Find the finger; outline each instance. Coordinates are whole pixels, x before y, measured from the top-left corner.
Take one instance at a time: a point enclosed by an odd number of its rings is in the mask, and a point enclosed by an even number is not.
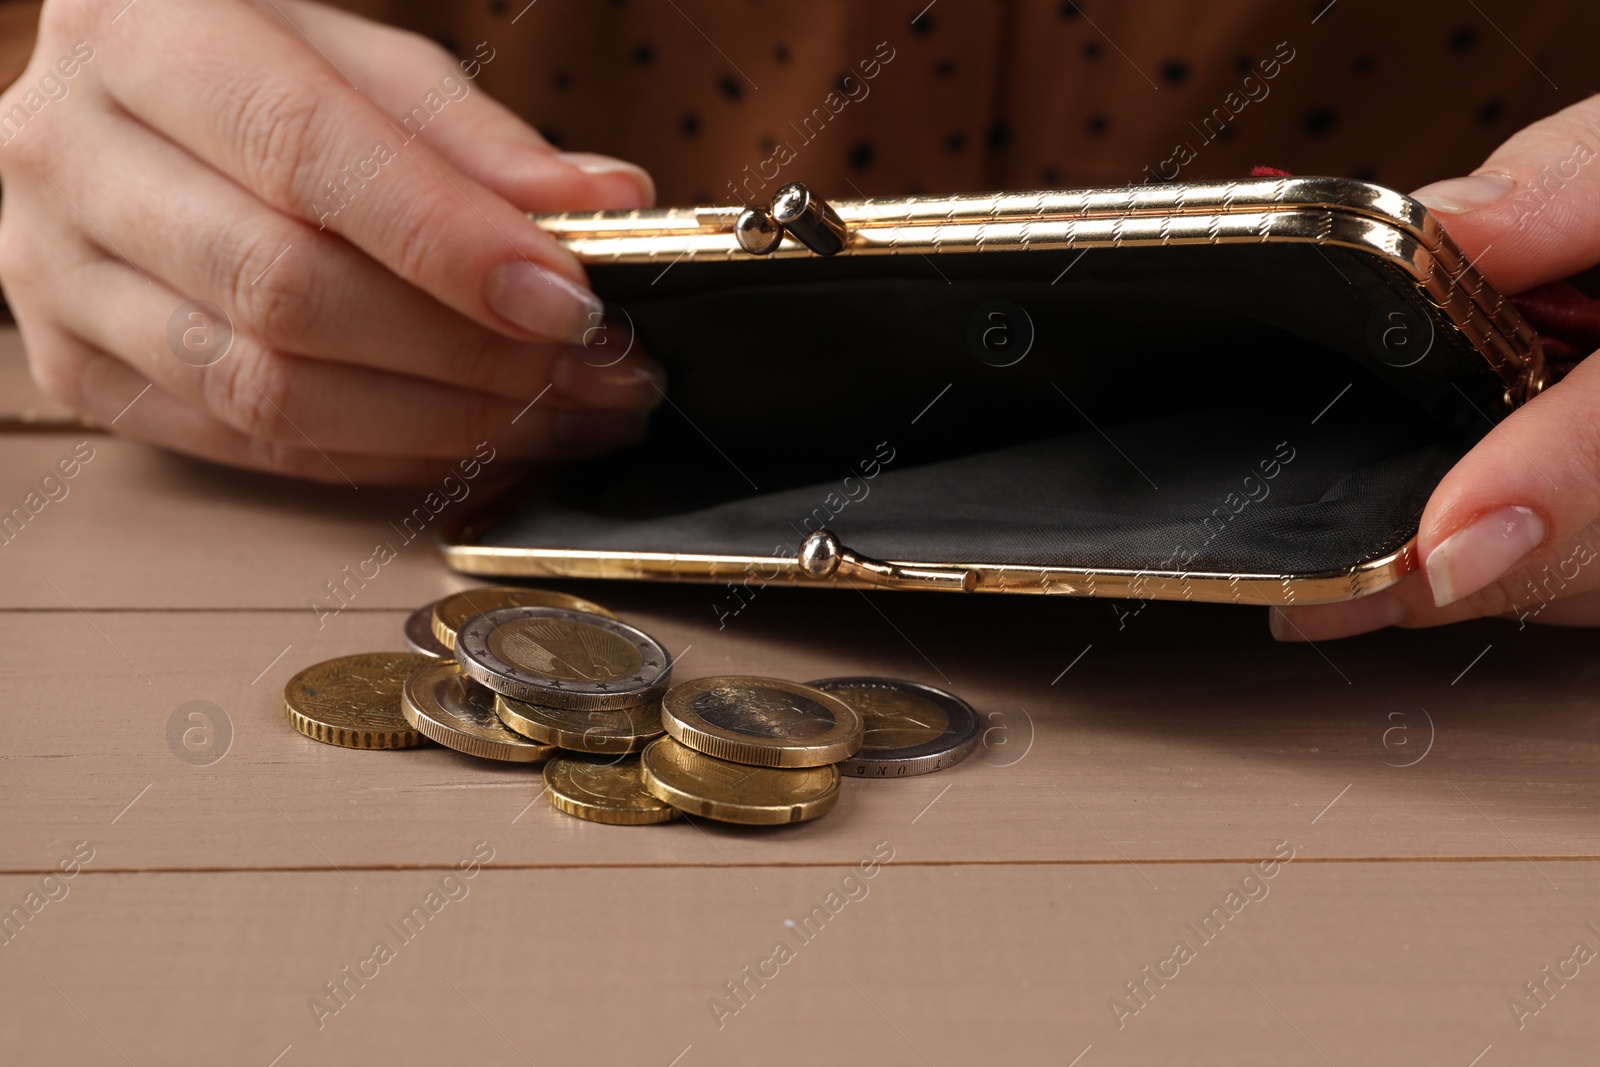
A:
[[[576,260],[515,207],[450,166],[426,143],[400,141],[390,120],[298,36],[246,6],[198,0],[130,7],[126,35],[105,49],[100,74],[111,95],[124,107],[279,210],[335,231],[402,277],[458,311],[507,335],[578,342],[601,306],[586,286]],[[190,63],[150,64],[146,52],[157,45],[168,53],[189,55]],[[213,47],[216,41],[231,42],[224,52]]]
[[[1423,574],[1381,595],[1344,604],[1290,609],[1283,616],[1313,640],[1362,632],[1387,625],[1425,626],[1489,615],[1539,616],[1551,602],[1600,590],[1600,566],[1591,566],[1600,546],[1600,362],[1592,358],[1496,426],[1446,476],[1433,493],[1421,519],[1417,543]]]
[[[510,458],[570,459],[614,449],[642,437],[646,418],[640,413],[574,411],[526,403],[366,368],[308,359],[275,351],[215,320],[163,286],[144,280],[121,263],[100,259],[76,267],[44,297],[43,312],[94,349],[117,354],[169,396],[202,409],[249,438],[292,447],[332,452],[442,459],[470,453],[487,435]],[[92,304],[62,295],[94,292]]]
[[[1600,184],[1591,172],[1600,156],[1600,98],[1590,97],[1520,131],[1493,152],[1471,176],[1436,182],[1412,194],[1439,215],[1451,236],[1492,283],[1503,292],[1514,293],[1569,276],[1600,262]]]
[[[47,203],[57,193],[94,209],[89,238],[101,242],[107,256],[127,256],[144,274],[164,280],[176,293],[213,302],[225,310],[234,326],[271,349],[406,374],[526,402],[555,387],[547,406],[635,410],[654,408],[662,399],[665,373],[636,346],[620,361],[579,346],[514,340],[469,320],[392,274],[343,240],[267,208],[243,190],[144,127],[109,117],[83,120],[77,135],[83,146],[121,160],[119,168],[72,168],[57,176],[57,189],[41,194]]]
[[[319,451],[250,438],[219,420],[168,395],[121,361],[34,319],[22,331],[29,351],[48,353],[40,362],[39,384],[59,400],[120,435],[214,462],[319,482],[355,486],[435,483],[457,469],[455,461],[435,459],[405,459]]]
[[[506,56],[486,41],[473,47],[471,57],[459,60],[426,37],[374,23],[334,8],[296,0],[281,5],[282,12],[340,69],[348,73],[362,91],[390,115],[409,137],[419,137],[465,174],[524,210],[544,212],[643,208],[654,204],[655,187],[648,173],[634,164],[600,154],[556,152],[534,128],[475,86],[474,80],[484,67]]]

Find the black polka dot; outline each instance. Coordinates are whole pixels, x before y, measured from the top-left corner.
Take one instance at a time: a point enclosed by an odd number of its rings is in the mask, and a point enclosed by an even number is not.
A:
[[[917,183],[913,183],[907,186],[906,195],[911,196],[921,196],[926,194],[925,187]]]
[[[946,151],[952,154],[957,154],[961,152],[965,149],[967,142],[967,138],[965,134],[959,131],[949,134],[946,138],[944,144]]]
[[[566,71],[555,71],[551,77],[551,83],[553,88],[558,91],[565,91],[571,88],[572,82],[572,78],[570,73]]]
[[[1105,134],[1109,128],[1109,120],[1107,116],[1103,114],[1097,114],[1092,116],[1087,120],[1086,127],[1089,133],[1096,136]]]
[[[1470,26],[1464,26],[1453,32],[1449,39],[1449,48],[1455,52],[1465,52],[1475,44],[1477,37],[1477,30]]]
[[[1169,84],[1174,86],[1183,84],[1189,79],[1190,73],[1189,65],[1181,60],[1167,60],[1161,68],[1161,78]]]
[[[1056,167],[1044,167],[1041,172],[1041,181],[1048,186],[1058,186],[1061,181],[1061,173]]]
[[[1223,141],[1230,141],[1236,136],[1236,129],[1234,125],[1230,124],[1225,126],[1220,127],[1215,135],[1214,140]]]
[[[835,82],[835,88],[840,94],[848,95],[853,84],[859,89],[862,80],[848,70],[838,76]]]
[[[730,100],[739,100],[743,94],[743,85],[730,75],[725,74],[718,78],[717,86],[723,96]]]
[[[775,152],[777,145],[775,139],[769,135],[761,137],[758,143],[760,150],[769,154]]]
[[[454,54],[457,50],[457,42],[451,35],[438,35],[436,40],[445,50]]]
[[[1377,172],[1372,166],[1360,166],[1355,169],[1351,175],[1355,179],[1363,181],[1377,181]]]
[[[1250,72],[1253,66],[1253,62],[1249,56],[1242,55],[1236,58],[1236,68],[1241,73],[1246,73]]]
[[[875,148],[869,141],[860,141],[851,147],[847,156],[848,163],[854,170],[867,170],[872,164],[875,157]]]
[[[640,66],[647,66],[654,62],[655,54],[653,46],[648,43],[640,43],[635,48],[632,54],[633,62]]]
[[[680,129],[685,137],[695,137],[701,130],[701,121],[698,115],[692,111],[683,115],[680,121]]]
[[[1085,59],[1090,60],[1097,60],[1103,52],[1098,41],[1087,41],[1083,46],[1082,53]]]
[[[926,36],[932,33],[934,29],[934,21],[925,9],[914,18],[910,25],[913,32],[920,36]]]
[[[1337,123],[1337,113],[1330,107],[1315,107],[1306,114],[1303,121],[1305,132],[1312,137],[1322,136],[1332,130]]]
[[[497,15],[504,14],[507,9],[507,5],[506,0],[490,0],[489,7],[490,12]]]
[[[564,143],[564,137],[558,130],[547,128],[540,128],[540,132],[544,138],[550,145],[559,149],[563,147]]]
[[[934,68],[935,74],[942,78],[947,78],[953,76],[955,69],[955,64],[950,59],[943,59],[936,62]]]
[[[773,54],[774,61],[779,64],[786,64],[790,61],[791,53],[789,46],[785,44],[779,44],[774,47]]]
[[[690,199],[696,203],[709,203],[713,202],[713,198],[708,193],[702,192],[697,192]]]
[[[1357,58],[1353,64],[1353,69],[1358,73],[1364,74],[1370,72],[1374,69],[1375,63],[1374,59],[1369,55],[1364,55]]]
[[[1491,125],[1498,121],[1502,115],[1504,110],[1502,101],[1498,99],[1490,99],[1481,106],[1477,113],[1477,118],[1480,123],[1487,125]]]
[[[1082,13],[1077,3],[1071,2],[1062,2],[1058,8],[1058,14],[1061,19],[1070,21],[1075,20],[1081,17]]]
[[[1011,142],[1011,129],[1004,121],[996,121],[989,127],[986,137],[986,143],[989,149],[999,151],[1008,147]]]

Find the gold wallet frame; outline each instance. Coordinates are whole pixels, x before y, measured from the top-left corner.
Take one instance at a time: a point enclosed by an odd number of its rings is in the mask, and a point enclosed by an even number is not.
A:
[[[1149,246],[1294,243],[1341,247],[1380,258],[1403,273],[1492,369],[1504,387],[1502,413],[1526,401],[1546,385],[1544,357],[1537,336],[1517,312],[1488,284],[1423,207],[1409,197],[1370,183],[1335,178],[1264,178],[1222,183],[1170,184],[1108,189],[836,201],[828,206],[844,237],[836,256],[940,255]],[[866,559],[822,531],[809,537],[797,557],[509,547],[481,543],[498,514],[478,514],[444,529],[440,548],[449,566],[474,575],[719,582],[1017,593],[1274,605],[1352,600],[1392,585],[1416,569],[1414,544],[1339,571],[1305,574],[1187,572],[1020,565],[982,560],[951,562]],[[584,264],[735,260],[752,263],[819,255],[789,234],[767,255],[753,255],[742,246],[735,226],[744,208],[710,206],[533,217]]]

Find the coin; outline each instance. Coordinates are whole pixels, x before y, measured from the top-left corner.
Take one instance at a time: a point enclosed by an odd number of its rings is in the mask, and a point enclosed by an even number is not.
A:
[[[865,728],[862,748],[840,766],[844,776],[883,778],[923,774],[955,765],[976,749],[980,734],[980,720],[974,709],[960,698],[932,687],[909,681],[872,677],[844,677],[812,681],[806,684],[843,699],[862,716]]]
[[[665,822],[679,817],[679,810],[649,794],[643,787],[639,758],[608,759],[578,754],[562,754],[550,760],[544,768],[545,794],[552,806],[568,814],[592,821],[622,825],[634,825]]]
[[[460,628],[471,618],[490,611],[519,606],[555,607],[601,615],[610,618],[616,617],[608,610],[588,600],[558,591],[521,587],[481,587],[464,591],[445,598],[434,605],[431,626],[436,639],[448,649],[454,649]]]
[[[806,821],[828,812],[837,800],[841,776],[836,766],[784,769],[750,766],[719,759],[696,751],[666,736],[649,744],[641,754],[641,776],[645,787],[652,795],[685,812],[721,821],[755,825],[774,825]]]
[[[404,625],[405,643],[410,651],[438,659],[451,659],[453,654],[451,649],[438,640],[432,629],[433,615],[437,604],[429,604],[411,613]]]
[[[662,701],[662,719],[667,733],[684,745],[717,758],[764,767],[811,767],[836,763],[852,755],[862,745],[863,725],[860,715],[847,703],[818,689],[779,679],[743,676],[718,676],[691,680],[672,687]]]
[[[401,689],[411,673],[438,662],[420,654],[387,652],[350,655],[317,664],[296,674],[285,687],[285,711],[294,728],[318,741],[344,747],[366,749],[392,749],[414,747],[423,743],[423,736],[407,722],[401,711]]]
[[[461,628],[455,656],[469,677],[505,696],[542,705],[588,710],[605,710],[651,703],[663,693],[670,675],[670,661],[664,648],[650,636],[624,622],[590,613],[543,607],[507,607],[476,616]]]
[[[425,736],[455,750],[481,758],[528,763],[546,760],[557,752],[553,746],[532,741],[506,728],[494,711],[494,693],[465,678],[455,660],[437,661],[407,677],[402,690],[402,712],[406,720]]]
[[[572,751],[584,753],[635,753],[663,733],[659,702],[655,701],[633,707],[610,710],[580,710],[547,707],[497,695],[492,707],[504,726],[527,738]]]

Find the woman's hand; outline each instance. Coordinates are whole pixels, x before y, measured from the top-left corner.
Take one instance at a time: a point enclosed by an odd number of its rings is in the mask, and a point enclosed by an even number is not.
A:
[[[578,264],[523,212],[640,207],[654,197],[649,177],[639,168],[604,157],[556,153],[537,133],[478,89],[472,79],[497,57],[488,41],[463,62],[419,37],[298,0],[134,0],[46,0],[32,62],[0,99],[0,278],[22,333],[36,379],[47,392],[114,431],[221,462],[339,483],[431,480],[485,439],[511,459],[559,458],[604,450],[636,439],[664,384],[660,368],[638,351],[613,364],[616,342],[595,352],[580,345],[600,325],[599,307]]]
[[[1377,595],[1342,604],[1287,609],[1272,615],[1273,633],[1283,640],[1324,640],[1391,626],[1424,627],[1487,615],[1572,626],[1600,624],[1600,362],[1592,357],[1495,427],[1440,483],[1424,511],[1417,542],[1423,572]],[[1600,97],[1593,97],[1517,133],[1471,176],[1434,183],[1413,194],[1436,213],[1473,263],[1501,293],[1517,293],[1600,264]]]

